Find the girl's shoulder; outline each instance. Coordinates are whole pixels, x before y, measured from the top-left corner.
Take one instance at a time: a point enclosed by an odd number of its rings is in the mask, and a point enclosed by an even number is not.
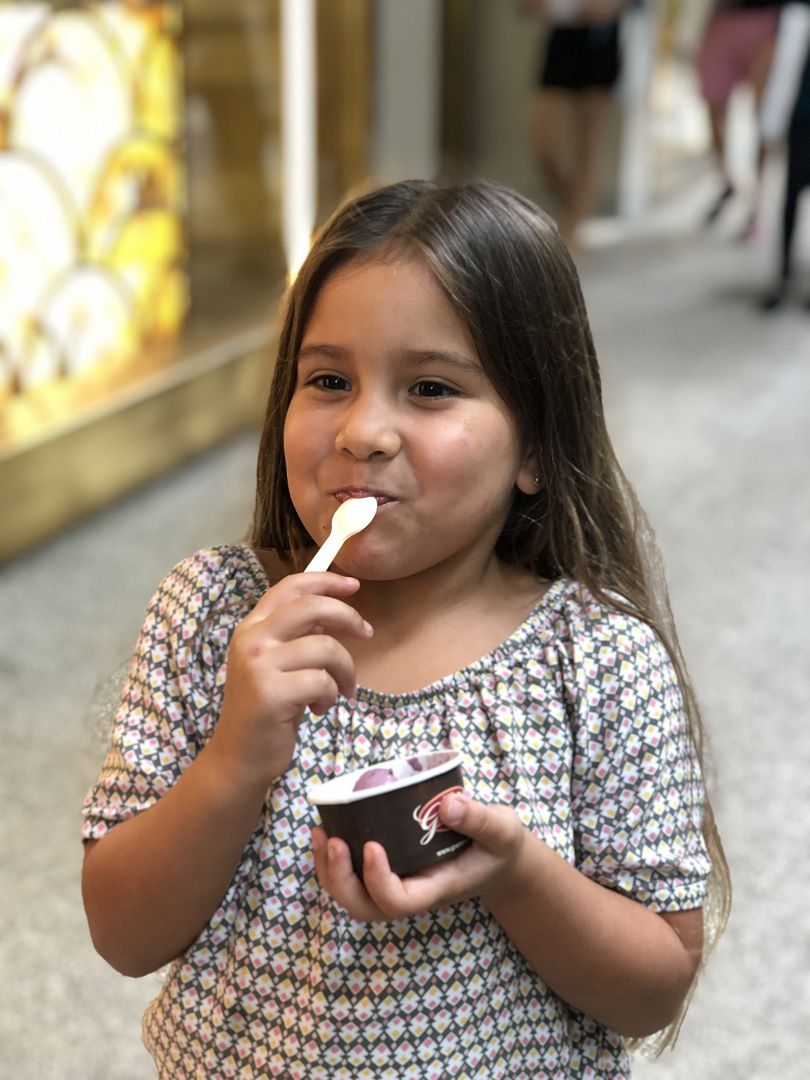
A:
[[[608,594],[603,598],[598,597],[586,586],[571,579],[560,582],[548,615],[548,628],[557,650],[577,667],[589,668],[596,664],[618,665],[628,672],[636,668],[645,669],[650,666],[669,668],[670,664],[668,653],[661,635],[653,625],[639,614],[633,612],[628,603],[619,595]]]
[[[562,578],[555,581],[529,621],[535,623],[538,616],[541,625],[556,641],[584,647],[588,651],[601,645],[631,640],[638,645],[646,645],[661,641],[658,632],[619,595],[607,594],[599,598],[583,583],[567,578]]]
[[[171,622],[184,621],[190,617],[203,618],[214,610],[252,607],[268,587],[269,582],[262,563],[253,549],[244,544],[224,544],[200,549],[176,563],[158,586],[149,604],[149,611],[158,611]]]

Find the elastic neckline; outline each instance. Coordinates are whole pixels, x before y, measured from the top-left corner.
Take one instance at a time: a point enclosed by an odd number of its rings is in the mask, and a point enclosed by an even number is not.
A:
[[[255,549],[251,546],[247,544],[239,545],[240,550],[246,552],[257,582],[261,587],[263,592],[272,586],[267,573]]]
[[[542,625],[549,623],[549,615],[559,607],[558,601],[568,593],[574,584],[570,579],[564,577],[553,581],[522,622],[507,637],[488,653],[465,665],[460,669],[412,691],[393,693],[358,685],[354,699],[359,702],[390,707],[400,707],[405,704],[417,702],[469,684],[477,675],[513,655],[517,649],[529,639],[535,637]],[[265,589],[270,586],[269,578],[255,550],[248,545],[244,545],[260,585]]]
[[[468,687],[477,682],[482,674],[490,672],[493,666],[508,660],[530,640],[535,641],[538,633],[549,627],[551,614],[559,608],[561,599],[569,592],[574,583],[565,577],[554,581],[515,630],[488,653],[472,661],[456,671],[431,682],[416,690],[396,693],[380,691],[364,686],[357,686],[356,701],[386,707],[401,707],[418,702],[426,698],[434,698],[450,691]]]

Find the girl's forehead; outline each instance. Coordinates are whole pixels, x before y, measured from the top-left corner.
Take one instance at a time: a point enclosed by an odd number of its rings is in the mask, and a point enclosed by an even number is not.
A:
[[[429,278],[438,288],[438,282],[425,259],[410,251],[395,248],[368,252],[353,256],[334,269],[325,279],[318,290],[318,295],[331,284],[338,282],[349,282],[377,271],[386,272],[394,279],[399,271],[410,271]]]
[[[329,353],[360,357],[371,356],[393,358],[399,360],[446,356],[462,357],[479,371],[482,367],[474,339],[466,322],[422,260],[401,256],[397,258],[356,259],[337,269],[321,289],[311,310],[296,350],[297,360]]]
[[[445,322],[466,331],[466,323],[426,262],[409,254],[356,257],[336,268],[320,285],[310,302],[306,322],[302,330],[302,339],[310,333],[314,324],[348,315],[348,308],[352,309],[352,317],[358,319],[373,315],[378,318],[381,312],[392,315],[396,309],[410,319]],[[368,325],[359,323],[358,330]]]

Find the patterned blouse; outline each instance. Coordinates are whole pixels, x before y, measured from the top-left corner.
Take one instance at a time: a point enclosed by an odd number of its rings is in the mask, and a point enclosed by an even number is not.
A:
[[[569,579],[555,582],[520,627],[489,655],[415,693],[391,695],[360,688],[354,703],[341,698],[325,716],[304,715],[292,764],[271,791],[227,893],[196,941],[167,970],[163,987],[144,1015],[144,1040],[161,1077],[307,1080],[628,1077],[628,1059],[621,1037],[568,1006],[543,984],[480,901],[470,900],[387,923],[354,922],[317,884],[309,835],[315,812],[305,799],[308,785],[374,761],[443,746],[463,752],[466,785],[477,800],[512,805],[524,824],[587,876],[660,912],[701,907],[710,865],[701,835],[702,785],[687,732],[681,696],[666,650],[649,626],[598,604]],[[172,786],[212,734],[220,708],[230,636],[237,622],[269,586],[257,555],[245,546],[224,546],[198,552],[173,569],[151,600],[113,727],[111,748],[84,806],[83,838],[101,838],[115,824],[150,806]]]

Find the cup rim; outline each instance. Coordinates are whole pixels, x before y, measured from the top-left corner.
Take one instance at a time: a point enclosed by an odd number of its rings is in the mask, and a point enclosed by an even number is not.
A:
[[[448,749],[424,751],[369,763],[324,782],[312,785],[307,792],[307,799],[313,805],[339,805],[358,802],[367,799],[376,797],[420,783],[445,773],[462,764],[462,756],[459,751]],[[428,769],[414,773],[409,776],[380,785],[356,791],[351,790],[350,782],[372,768],[383,768],[398,765],[420,755],[446,753],[446,759]]]

